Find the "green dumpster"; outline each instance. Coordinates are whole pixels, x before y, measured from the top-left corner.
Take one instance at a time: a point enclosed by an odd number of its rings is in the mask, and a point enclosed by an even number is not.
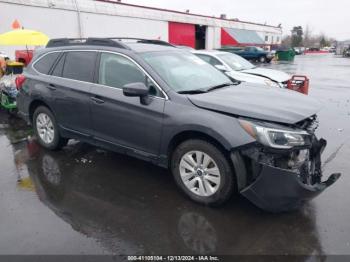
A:
[[[277,50],[276,53],[277,60],[282,61],[293,61],[295,56],[295,51],[291,48],[287,49]]]

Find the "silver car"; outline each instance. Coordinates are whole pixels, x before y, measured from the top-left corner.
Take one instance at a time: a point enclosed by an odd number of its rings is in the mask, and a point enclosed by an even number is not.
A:
[[[223,72],[232,79],[245,82],[261,84],[277,87],[286,87],[288,82],[292,77],[288,74],[281,71],[257,67],[245,59],[235,54],[226,52],[213,50],[212,51],[203,50],[199,51],[193,51],[193,53],[205,61],[216,67],[219,70]]]

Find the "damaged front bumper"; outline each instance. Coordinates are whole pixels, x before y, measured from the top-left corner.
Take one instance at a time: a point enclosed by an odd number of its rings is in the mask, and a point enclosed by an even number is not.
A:
[[[239,192],[259,208],[272,212],[278,212],[292,210],[297,208],[307,201],[315,197],[321,193],[328,187],[338,180],[340,174],[336,173],[332,174],[326,181],[321,181],[322,174],[321,167],[321,155],[326,145],[326,141],[322,139],[318,140],[314,136],[311,148],[305,149],[299,149],[288,152],[270,152],[266,149],[255,146],[242,150],[241,153],[248,161],[250,165],[246,172],[251,174],[250,180],[245,183],[250,184]],[[300,157],[302,151],[304,156]]]

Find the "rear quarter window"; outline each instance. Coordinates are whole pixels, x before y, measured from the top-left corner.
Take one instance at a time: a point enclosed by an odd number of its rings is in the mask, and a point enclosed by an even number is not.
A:
[[[39,72],[43,74],[48,74],[50,71],[55,62],[59,56],[61,54],[58,52],[53,52],[55,53],[50,53],[43,56],[37,60],[38,61],[34,63],[33,67]]]
[[[62,73],[64,65],[65,58],[65,54],[63,55],[62,55],[56,63],[56,64],[52,70],[52,73],[50,73],[54,76],[61,77],[62,75]]]

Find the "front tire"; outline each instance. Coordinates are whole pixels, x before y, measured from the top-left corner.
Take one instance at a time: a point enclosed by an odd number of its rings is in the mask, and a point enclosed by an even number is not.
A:
[[[41,106],[35,110],[33,117],[33,123],[34,131],[39,143],[44,147],[50,150],[56,150],[60,149],[67,144],[68,140],[60,136],[57,124],[55,118],[50,110],[47,107]]]
[[[232,172],[230,164],[223,153],[214,145],[206,141],[193,139],[184,142],[177,147],[174,152],[172,157],[171,168],[172,173],[177,184],[188,197],[196,202],[206,205],[216,206],[222,204],[229,199],[232,194],[234,187],[234,175]]]

